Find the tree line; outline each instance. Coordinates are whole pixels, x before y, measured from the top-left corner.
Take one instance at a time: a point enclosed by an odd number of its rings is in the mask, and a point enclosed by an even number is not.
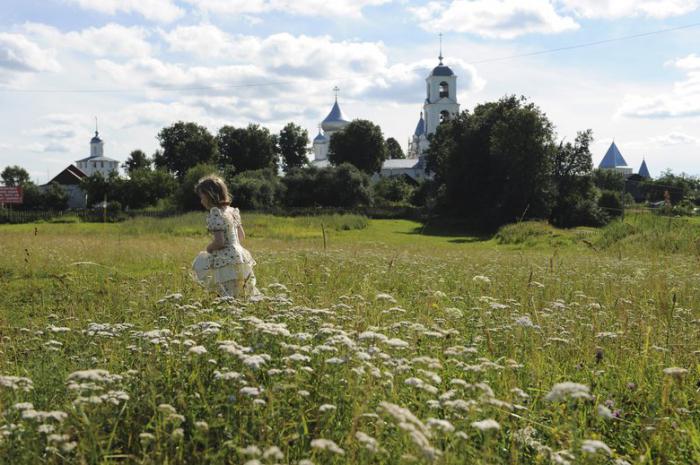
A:
[[[265,209],[280,207],[355,207],[363,205],[396,206],[418,206],[437,215],[461,218],[475,228],[491,230],[507,223],[529,219],[546,219],[557,226],[602,225],[620,213],[624,204],[638,200],[657,201],[667,199],[681,211],[692,210],[700,197],[700,182],[697,178],[665,172],[658,180],[629,179],[609,171],[594,170],[590,148],[593,138],[592,130],[581,130],[573,141],[558,140],[553,124],[540,108],[523,97],[505,96],[499,100],[478,105],[441,124],[430,138],[430,147],[425,156],[429,179],[418,182],[403,177],[385,178],[371,183],[371,176],[380,170],[385,159],[405,157],[398,142],[391,138],[385,139],[380,127],[368,120],[354,120],[331,138],[328,157],[331,166],[324,168],[311,167],[308,161],[308,132],[290,122],[277,134],[255,123],[244,127],[223,126],[214,134],[197,123],[180,121],[161,129],[157,135],[159,149],[150,157],[141,150],[134,150],[123,165],[124,175],[113,173],[106,178],[97,173],[84,179],[81,185],[91,205],[108,198],[112,208],[139,209],[149,207],[189,210],[201,208],[192,188],[200,177],[213,172],[219,173],[229,184],[236,204],[242,208]],[[65,200],[58,185],[41,190],[33,185],[23,168],[11,165],[2,172],[3,184],[25,186],[25,209],[59,208]]]

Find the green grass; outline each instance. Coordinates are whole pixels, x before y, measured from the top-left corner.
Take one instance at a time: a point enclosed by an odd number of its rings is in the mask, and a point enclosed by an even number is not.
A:
[[[256,273],[266,299],[258,303],[221,301],[194,285],[186,273],[193,256],[207,244],[202,213],[179,218],[134,220],[118,224],[51,224],[0,226],[0,376],[27,377],[34,383],[30,391],[0,386],[0,462],[16,464],[55,463],[113,464],[238,464],[256,458],[262,463],[373,463],[508,464],[559,463],[690,463],[700,463],[700,418],[697,393],[700,304],[696,255],[689,241],[698,223],[693,219],[664,230],[663,220],[631,217],[602,229],[555,230],[544,224],[523,223],[503,229],[495,239],[439,230],[404,220],[366,220],[360,217],[288,218],[244,214],[248,246],[258,262]],[[547,400],[554,384],[571,381],[590,389],[588,399]],[[65,411],[65,420],[40,419],[19,402],[32,402],[34,411]],[[95,374],[92,382],[77,380],[75,371],[101,368],[121,377]],[[315,438],[333,440],[344,455],[313,447]],[[602,440],[611,452],[585,453],[586,440]],[[486,418],[498,422],[499,430],[482,431],[471,425]],[[250,354],[264,355],[264,365],[257,369],[244,362]],[[247,446],[257,446],[267,457],[244,454]],[[676,376],[663,372],[671,366],[689,370]],[[414,418],[393,410],[392,404],[410,411]],[[325,250],[320,223],[327,229]],[[357,432],[377,440],[375,446]]]

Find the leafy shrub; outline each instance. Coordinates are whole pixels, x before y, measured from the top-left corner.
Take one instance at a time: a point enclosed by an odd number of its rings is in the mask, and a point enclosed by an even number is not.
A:
[[[234,205],[240,208],[257,210],[274,208],[279,202],[284,193],[284,186],[274,171],[270,169],[264,169],[262,170],[252,170],[246,171],[234,176],[228,183],[233,199]]]
[[[405,204],[410,200],[415,189],[415,187],[407,181],[405,177],[401,176],[381,177],[372,187],[374,201],[378,204]]]
[[[536,240],[553,234],[553,229],[546,221],[524,221],[503,226],[498,230],[494,237],[499,244],[520,244],[531,243]]]
[[[618,217],[622,215],[624,207],[621,197],[619,193],[614,191],[602,191],[600,198],[598,200],[598,206],[604,210],[606,214],[610,217]]]
[[[285,186],[284,204],[289,207],[300,207],[319,206],[352,208],[361,205],[367,205],[371,203],[370,181],[369,176],[346,162],[338,166],[319,169],[314,167],[290,169],[282,181]]]

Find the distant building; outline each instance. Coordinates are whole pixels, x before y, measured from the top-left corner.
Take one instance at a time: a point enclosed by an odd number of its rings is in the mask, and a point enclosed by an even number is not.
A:
[[[627,176],[633,174],[632,168],[627,165],[627,163],[616,145],[614,140],[597,168],[615,171]]]
[[[90,156],[81,160],[77,160],[75,165],[71,164],[52,179],[45,185],[41,186],[44,190],[50,183],[57,183],[68,193],[68,208],[86,208],[86,193],[81,189],[80,185],[83,178],[99,173],[106,178],[113,172],[118,172],[119,161],[104,156],[104,143],[96,130],[95,135],[90,142]]]
[[[119,165],[118,161],[104,156],[104,142],[100,139],[97,129],[95,135],[90,142],[90,156],[86,158],[76,161],[77,167],[89,176],[99,172],[103,177],[107,178],[111,172],[117,172]]]
[[[628,165],[614,141],[613,141],[600,163],[597,169],[611,170],[620,173],[629,178],[631,176],[635,175],[632,168],[628,166]],[[644,158],[637,174],[640,179],[651,179],[651,176]]]
[[[651,179],[651,176],[648,169],[646,163],[644,158],[639,169],[638,174],[643,178],[647,179]]]
[[[430,176],[425,172],[425,161],[424,156],[429,146],[428,136],[436,132],[437,126],[443,122],[455,117],[459,112],[459,104],[456,97],[457,93],[456,82],[457,77],[449,67],[443,64],[442,52],[439,54],[439,63],[426,78],[426,96],[421,114],[413,134],[409,141],[407,159],[391,159],[384,162],[380,172],[375,174],[373,178],[396,176],[404,176],[416,181]],[[312,166],[322,167],[329,166],[328,153],[331,137],[349,124],[349,120],[343,113],[338,103],[336,86],[336,95],[334,104],[330,112],[320,125],[318,133],[311,144],[315,159],[311,161]]]
[[[86,197],[85,193],[80,186],[81,180],[88,175],[75,166],[71,164],[48,182],[45,185],[41,186],[42,190],[47,188],[50,184],[55,183],[61,186],[68,195],[68,200],[67,205],[69,209],[85,208],[86,204]]]

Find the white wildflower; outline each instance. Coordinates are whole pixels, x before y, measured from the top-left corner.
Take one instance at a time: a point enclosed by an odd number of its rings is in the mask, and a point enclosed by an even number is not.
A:
[[[491,283],[491,279],[489,277],[481,275],[477,275],[472,278],[472,280],[473,282],[485,284],[489,284]]]
[[[328,411],[333,411],[337,409],[338,408],[334,405],[330,404],[324,404],[319,407],[319,412],[324,413]]]
[[[311,441],[311,447],[315,449],[324,450],[335,453],[339,455],[343,455],[345,454],[344,450],[337,445],[334,441],[326,439],[315,439]]]
[[[445,433],[454,432],[455,428],[449,421],[442,419],[430,418],[426,421],[426,425],[434,429],[437,429]]]
[[[582,384],[571,382],[562,382],[554,385],[550,392],[545,396],[545,400],[553,402],[560,402],[566,400],[567,398],[578,399],[583,399],[588,400],[593,398],[589,393],[589,387]]]
[[[614,419],[614,417],[611,411],[608,407],[599,404],[597,407],[597,415],[605,419]]]
[[[209,352],[207,350],[204,346],[199,345],[191,347],[188,351],[188,354],[195,355],[203,355]]]
[[[282,460],[284,457],[284,455],[280,449],[276,446],[272,446],[265,450],[263,454],[263,458],[266,459],[273,458],[277,460]]]
[[[608,445],[601,441],[597,440],[584,440],[581,445],[581,450],[586,453],[595,454],[599,452],[603,452],[608,455],[612,455],[612,452]]]
[[[501,429],[499,423],[492,419],[486,419],[486,420],[471,422],[471,426],[482,431],[497,430]]]
[[[376,439],[372,437],[361,431],[357,431],[355,435],[356,438],[364,447],[372,452],[378,452],[379,450],[378,443]]]

